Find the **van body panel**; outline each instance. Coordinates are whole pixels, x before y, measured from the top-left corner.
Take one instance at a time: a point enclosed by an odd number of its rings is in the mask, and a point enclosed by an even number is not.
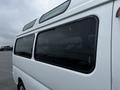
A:
[[[19,78],[22,77],[23,81],[23,82],[25,85],[26,90],[51,90],[49,89],[39,82],[33,78],[29,76],[29,75],[25,73],[21,70],[19,70],[21,69],[16,67],[16,66],[13,66],[13,70],[16,75],[15,75],[14,79],[17,80]],[[18,76],[19,76],[20,77],[18,77]],[[18,81],[16,81],[16,82],[17,82]]]
[[[116,14],[118,10],[120,7],[120,0],[118,0],[114,2],[114,6],[113,19],[113,23],[112,38],[112,80],[113,84],[112,82],[113,88],[112,90],[120,90],[120,17],[116,17]]]
[[[39,21],[39,17],[37,20],[33,28],[27,30],[21,33],[22,34],[32,31],[33,31],[39,28],[43,28],[50,25],[54,23],[55,25],[55,23],[63,20],[76,14],[84,12],[89,10],[93,8],[99,7],[100,5],[104,5],[104,4],[112,2],[112,0],[75,0],[77,1],[71,0],[71,2],[68,8],[64,13],[50,19],[40,24],[38,23]]]
[[[50,90],[92,90],[111,90],[111,57],[110,59],[111,51],[111,27],[112,15],[112,11],[113,3],[111,2],[92,9],[88,11],[74,15],[64,20],[58,22],[50,26],[53,27],[72,21],[85,17],[92,15],[96,15],[99,19],[99,27],[97,47],[97,51],[96,64],[95,68],[93,72],[89,74],[86,74],[70,70],[60,67],[55,66],[40,62],[34,60],[34,57],[31,58],[33,59],[28,59],[20,56],[14,55],[13,56],[13,63],[14,67],[17,67],[17,70],[16,68],[12,69],[16,71],[13,73],[18,75],[18,77],[20,76],[25,83],[25,86],[27,86],[27,90],[35,90],[33,89],[28,89],[28,86],[32,88],[32,86],[29,86],[32,85],[34,85],[34,81],[33,83],[32,80],[33,78],[35,81],[40,83],[41,82],[44,86],[49,87]],[[37,33],[44,30],[45,28],[43,29],[44,28],[31,32],[32,33]],[[25,34],[18,37],[21,37],[25,35],[29,35],[31,33],[27,33]],[[43,88],[41,89],[38,90],[48,90]],[[30,81],[28,77],[32,78],[31,81]],[[27,84],[29,80],[30,85]],[[49,28],[51,27],[46,27],[47,28],[45,29]],[[35,45],[32,47],[35,48]],[[105,0],[103,1],[107,1],[109,0]],[[71,9],[71,13],[73,12]],[[49,21],[46,23],[50,23]],[[94,0],[90,0],[92,1]],[[101,2],[100,0],[99,2]],[[108,16],[105,16],[106,15]]]

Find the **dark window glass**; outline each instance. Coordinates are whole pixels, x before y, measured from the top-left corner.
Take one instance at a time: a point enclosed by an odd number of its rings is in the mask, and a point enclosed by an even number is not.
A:
[[[98,30],[97,29],[98,25],[98,21],[97,17],[90,16],[92,17],[83,18],[85,19],[80,20],[70,23],[60,26],[57,27],[53,29],[45,31],[46,32],[41,32],[38,34],[36,46],[35,53],[35,59],[39,61],[54,65],[77,71],[85,73],[89,73],[92,72],[95,66],[96,57],[97,41],[97,34]]]
[[[43,22],[58,15],[64,12],[67,8],[69,6],[70,0],[67,0],[67,1],[55,8],[48,12],[43,15],[42,16],[39,21],[39,23]]]
[[[16,55],[22,56],[27,58],[31,58],[32,56],[32,51],[34,39],[34,34],[33,34],[31,35],[30,35],[20,38],[19,37],[16,41],[15,51],[14,51]]]
[[[23,27],[23,31],[24,31],[33,27],[37,19],[34,20],[27,24]]]

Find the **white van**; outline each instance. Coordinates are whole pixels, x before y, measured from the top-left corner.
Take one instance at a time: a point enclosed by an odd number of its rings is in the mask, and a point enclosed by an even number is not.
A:
[[[13,75],[15,83],[17,84],[18,90],[120,90],[120,0],[68,0],[63,3],[57,7],[50,11],[44,14],[40,19],[38,18],[24,26],[22,33],[19,35],[17,37],[13,54]]]

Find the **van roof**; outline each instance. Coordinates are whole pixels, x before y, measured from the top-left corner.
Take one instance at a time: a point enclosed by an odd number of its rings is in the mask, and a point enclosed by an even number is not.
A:
[[[35,28],[41,28],[49,25],[64,19],[71,16],[76,14],[79,13],[83,12],[92,8],[105,4],[114,0],[68,0],[66,1],[60,5],[48,12],[44,14],[39,18],[36,19],[29,23],[25,25],[23,29],[23,33],[26,33],[32,31],[37,29]]]

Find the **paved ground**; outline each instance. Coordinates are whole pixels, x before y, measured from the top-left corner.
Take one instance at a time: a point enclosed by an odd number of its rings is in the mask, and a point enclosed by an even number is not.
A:
[[[0,52],[0,90],[16,90],[16,86],[13,80],[12,75],[12,54],[9,50],[9,52]]]

